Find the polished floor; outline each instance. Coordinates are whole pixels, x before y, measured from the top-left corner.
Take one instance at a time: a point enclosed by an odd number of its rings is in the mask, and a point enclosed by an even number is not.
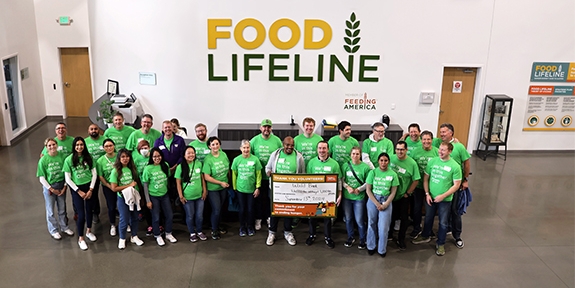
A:
[[[407,250],[400,252],[394,244],[389,243],[387,257],[369,256],[365,250],[344,247],[345,228],[343,223],[336,223],[333,233],[337,248],[330,250],[320,241],[309,247],[304,244],[308,225],[301,225],[294,230],[298,245],[292,248],[281,238],[271,248],[265,245],[266,227],[252,237],[238,237],[238,222],[227,222],[230,232],[217,241],[190,243],[185,225],[176,223],[174,234],[180,242],[158,247],[152,237],[145,237],[144,226],[140,226],[140,236],[146,243],[140,248],[129,244],[124,251],[117,250],[117,237],[108,236],[109,224],[102,196],[102,223],[92,226],[99,239],[94,244],[88,241],[89,251],[80,251],[76,237],[64,237],[59,241],[53,240],[47,231],[41,186],[35,176],[37,160],[44,138],[54,135],[55,121],[45,121],[14,146],[0,148],[0,192],[3,196],[0,205],[0,287],[259,287],[537,287],[574,287],[575,212],[575,154],[571,152],[557,153],[510,153],[506,161],[493,157],[483,161],[474,156],[471,160],[473,174],[470,184],[474,197],[468,212],[463,218],[465,247],[458,250],[449,237],[444,257],[434,255],[434,244],[408,245]],[[68,119],[69,135],[87,135],[87,119]],[[72,217],[71,200],[68,194],[68,215]]]

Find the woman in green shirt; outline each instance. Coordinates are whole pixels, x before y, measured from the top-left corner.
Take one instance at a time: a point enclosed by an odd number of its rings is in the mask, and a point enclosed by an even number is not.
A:
[[[76,208],[78,215],[77,223],[78,243],[79,247],[83,250],[87,250],[88,247],[84,239],[84,223],[87,227],[85,236],[92,242],[97,240],[96,236],[91,231],[94,202],[92,198],[92,192],[94,188],[97,176],[96,169],[93,160],[86,147],[85,140],[81,137],[76,137],[73,141],[73,146],[74,152],[65,159],[63,170],[65,174],[65,181],[72,190],[73,203]]]
[[[45,201],[46,215],[47,223],[49,232],[54,239],[61,240],[60,230],[71,237],[75,233],[68,227],[66,219],[66,189],[63,168],[65,156],[57,151],[58,143],[52,138],[47,138],[44,143],[47,151],[39,161],[37,169],[37,176],[43,187],[43,193]],[[54,211],[57,207],[58,221],[54,216]]]
[[[190,235],[190,242],[196,242],[199,240],[204,241],[208,239],[202,231],[203,213],[205,200],[208,195],[204,178],[202,171],[202,163],[196,157],[196,149],[192,146],[186,146],[184,153],[184,161],[177,166],[175,172],[176,185],[178,194],[186,215],[186,222]]]
[[[132,157],[138,173],[139,178],[142,179],[143,175],[144,169],[148,164],[151,160],[150,155],[150,143],[146,140],[142,140],[137,143],[136,150],[132,151]],[[146,236],[153,236],[152,219],[152,214],[150,210],[147,205],[142,207],[141,213],[146,221],[147,225]],[[164,227],[160,226],[161,232],[163,232],[163,228]]]
[[[390,158],[388,154],[384,152],[378,156],[378,167],[370,172],[366,180],[367,185],[366,190],[369,199],[367,203],[368,220],[367,243],[368,255],[374,255],[376,247],[381,257],[386,257],[386,252],[387,238],[392,216],[392,201],[394,198],[399,181],[396,173],[388,168]]]
[[[211,153],[205,157],[202,171],[207,182],[207,188],[212,211],[211,215],[212,235],[212,239],[216,240],[220,239],[220,234],[223,234],[227,232],[219,227],[221,209],[226,200],[227,192],[227,188],[230,186],[228,177],[229,173],[230,163],[226,153],[220,150],[221,142],[217,137],[213,136],[208,139],[208,145],[211,151]]]
[[[351,247],[355,241],[354,234],[354,218],[358,228],[360,242],[358,248],[362,250],[366,248],[366,230],[364,213],[366,213],[366,199],[365,190],[367,185],[365,181],[368,175],[371,170],[368,164],[361,161],[362,152],[360,147],[356,146],[351,149],[351,160],[342,165],[343,177],[343,206],[345,214],[345,220],[348,239],[344,244],[345,247]]]
[[[115,144],[113,140],[109,139],[105,139],[103,142],[103,147],[106,154],[99,158],[96,163],[97,171],[98,176],[102,185],[103,193],[105,197],[108,210],[108,215],[111,227],[110,228],[110,235],[113,237],[117,235],[117,229],[115,223],[116,217],[117,195],[112,190],[110,180],[110,175],[113,169],[113,165],[116,159]]]
[[[117,192],[117,206],[120,214],[119,229],[119,240],[118,249],[125,249],[127,226],[130,225],[131,229],[131,242],[139,246],[145,244],[137,235],[139,209],[141,210],[139,203],[140,199],[138,191],[142,191],[139,176],[131,154],[127,149],[123,148],[118,151],[117,157],[114,163],[114,168],[110,175],[110,180],[112,191]],[[132,206],[127,206],[129,202]]]
[[[250,153],[250,144],[249,140],[243,139],[240,148],[242,154],[234,158],[232,165],[232,179],[233,187],[236,192],[236,196],[239,200],[239,213],[240,227],[239,236],[243,237],[247,235],[252,236],[255,234],[254,225],[254,206],[255,198],[259,196],[262,176],[261,172],[262,168],[261,163],[258,158]]]
[[[162,210],[165,219],[166,239],[172,243],[178,242],[172,234],[173,216],[170,200],[167,193],[168,189],[168,179],[170,172],[168,165],[164,160],[163,155],[160,149],[156,147],[151,150],[148,164],[144,169],[142,179],[147,206],[147,208],[151,210],[152,218],[152,223],[153,233],[159,246],[164,246],[165,242],[162,238],[160,230],[160,210]]]

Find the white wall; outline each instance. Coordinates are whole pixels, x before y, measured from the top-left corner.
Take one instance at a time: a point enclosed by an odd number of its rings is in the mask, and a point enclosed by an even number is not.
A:
[[[332,1],[294,1],[282,5],[269,1],[171,1],[167,3],[154,1],[122,1],[102,0],[88,2],[93,73],[95,96],[105,92],[103,83],[108,79],[119,80],[121,93],[134,93],[142,99],[145,109],[157,118],[156,127],[164,119],[178,117],[183,126],[190,127],[201,120],[214,130],[219,122],[259,122],[263,118],[270,118],[275,122],[288,122],[292,113],[298,123],[306,116],[337,121],[348,120],[353,123],[371,123],[380,119],[382,114],[389,114],[394,122],[406,127],[410,122],[419,122],[424,129],[436,130],[440,98],[431,106],[418,105],[419,91],[434,91],[440,96],[443,66],[471,66],[480,67],[468,149],[475,149],[481,104],[485,94],[503,93],[515,98],[509,150],[551,150],[574,149],[573,132],[521,132],[531,62],[575,61],[575,25],[572,19],[575,4],[570,0],[554,0],[539,4],[526,5],[521,1],[430,1],[373,1],[363,4],[336,3]],[[290,18],[303,27],[303,19],[323,19],[331,25],[334,34],[330,45],[318,51],[303,50],[301,41],[292,50],[280,50],[272,46],[268,40],[258,49],[248,51],[241,48],[231,39],[220,39],[216,50],[207,49],[207,18],[231,18],[234,25],[243,18],[257,18],[268,28],[275,19]],[[293,78],[293,54],[302,54],[302,74],[315,74],[317,54],[326,55],[324,67],[330,54],[335,54],[341,60],[347,59],[347,54],[341,47],[345,21],[353,11],[361,21],[361,48],[358,54],[381,54],[378,71],[369,74],[380,78],[378,83],[348,82],[336,71],[336,82],[329,82],[326,67],[323,82],[269,82],[267,76],[269,53],[290,54],[290,59],[277,62],[288,66],[288,71],[278,73]],[[210,52],[215,55],[217,74],[229,73],[232,52],[239,55],[239,81],[211,82],[207,80],[207,56]],[[343,111],[345,94],[360,92],[378,100],[377,111]],[[252,72],[250,82],[243,81],[241,56],[248,53],[265,54],[265,60],[252,60],[252,64],[264,64],[264,71]],[[156,72],[158,83],[155,87],[138,84],[138,72]],[[552,18],[554,29],[540,23],[541,13]],[[537,43],[536,39],[552,39],[557,45]],[[551,138],[560,140],[545,144],[541,138]],[[254,34],[246,31],[246,39]]]
[[[26,124],[28,127],[34,124],[43,118],[46,114],[42,86],[42,77],[40,59],[38,51],[38,44],[34,11],[34,4],[32,0],[7,0],[5,1],[0,1],[0,58],[4,58],[12,55],[17,55],[20,69],[29,67],[29,78],[21,81],[21,85],[25,112]],[[3,82],[0,90],[1,108],[4,114],[9,112],[4,109],[4,103],[7,99]],[[8,141],[15,136],[10,131],[6,131],[5,135],[1,135],[3,145],[7,145]]]
[[[90,47],[90,36],[87,4],[87,0],[60,0],[56,1],[48,0],[34,0],[37,31],[38,31],[38,44],[42,67],[42,74],[43,78],[42,87],[45,99],[46,115],[65,115],[65,108],[62,84],[60,60],[59,48],[84,47]],[[55,20],[61,16],[68,16],[74,21],[68,26],[61,26]],[[56,83],[56,89],[52,88]]]

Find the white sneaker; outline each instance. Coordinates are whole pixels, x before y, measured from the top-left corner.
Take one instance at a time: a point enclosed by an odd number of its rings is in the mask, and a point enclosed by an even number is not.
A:
[[[159,246],[164,246],[165,244],[165,243],[162,237],[161,236],[157,236],[159,237],[156,237],[156,241]],[[132,242],[134,241],[133,239]]]
[[[53,233],[51,234],[52,238],[56,240],[60,240],[62,237],[60,233],[58,232]]]
[[[274,245],[275,241],[275,234],[270,232],[269,234],[268,232],[268,236],[266,242],[267,245],[270,246]]]
[[[171,234],[166,233],[166,236],[165,236],[167,240],[171,243],[176,243],[177,241],[177,239],[170,233]]]
[[[137,245],[137,246],[141,246],[145,243],[137,236],[132,236],[131,239],[131,243],[133,243]]]
[[[125,242],[127,241],[124,239],[119,239],[118,248],[121,250],[125,249],[126,245]]]
[[[110,231],[110,235],[113,237],[117,235],[117,230],[115,225],[111,225]]]
[[[88,247],[87,243],[83,240],[79,240],[78,243],[79,246],[81,250],[85,250],[84,251],[88,249]]]
[[[127,232],[131,232],[131,228],[129,224],[127,227]]]
[[[288,233],[284,233],[284,237],[288,243],[289,245],[294,246],[297,244],[296,240],[292,232],[286,232]]]
[[[92,242],[98,241],[97,240],[97,238],[93,233],[89,232],[88,234],[87,232],[85,236]]]
[[[67,229],[63,231],[62,232],[69,236],[73,236],[74,235],[74,231],[72,231],[72,230],[68,228],[69,229]]]
[[[400,230],[400,226],[401,220],[396,220],[394,225],[394,229],[395,231],[399,231]]]
[[[261,224],[262,220],[261,219],[257,219],[256,218],[254,227],[257,231],[261,230]]]

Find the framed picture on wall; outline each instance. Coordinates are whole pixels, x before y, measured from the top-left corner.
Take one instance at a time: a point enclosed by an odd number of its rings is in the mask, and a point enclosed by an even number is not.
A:
[[[119,94],[119,85],[118,81],[108,79],[107,86],[107,93],[110,94],[115,94],[115,95]]]

